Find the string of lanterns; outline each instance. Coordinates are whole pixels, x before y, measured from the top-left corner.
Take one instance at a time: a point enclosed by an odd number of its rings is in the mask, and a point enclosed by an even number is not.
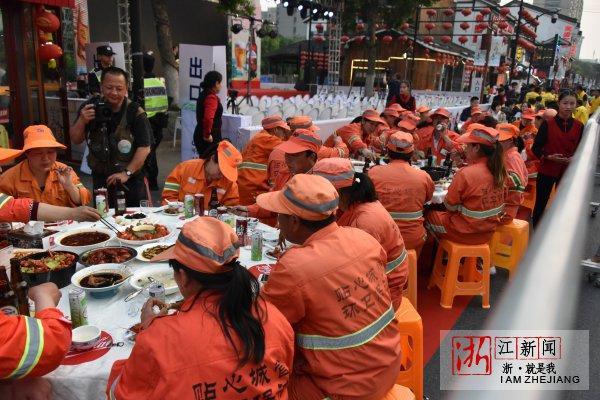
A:
[[[35,24],[38,31],[39,46],[38,47],[38,57],[41,63],[46,63],[50,69],[56,69],[58,64],[57,60],[61,58],[63,54],[62,48],[53,42],[53,35],[60,27],[60,20],[55,14],[41,6],[36,9],[35,16]]]

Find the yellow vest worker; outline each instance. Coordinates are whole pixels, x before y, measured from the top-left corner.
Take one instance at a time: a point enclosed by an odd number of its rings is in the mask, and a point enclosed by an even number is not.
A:
[[[583,124],[585,125],[589,118],[588,108],[583,105],[582,105],[578,107],[577,107],[573,113],[573,118],[579,121]]]
[[[163,113],[168,111],[168,99],[165,85],[162,78],[154,77],[150,78],[144,78],[144,109],[149,119],[158,113]]]

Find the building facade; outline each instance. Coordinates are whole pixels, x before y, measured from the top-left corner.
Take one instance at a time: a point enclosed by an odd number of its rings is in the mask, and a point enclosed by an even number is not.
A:
[[[533,0],[533,5],[550,10],[556,9],[560,9],[561,13],[575,19],[579,22],[581,22],[582,15],[583,11],[583,0]]]

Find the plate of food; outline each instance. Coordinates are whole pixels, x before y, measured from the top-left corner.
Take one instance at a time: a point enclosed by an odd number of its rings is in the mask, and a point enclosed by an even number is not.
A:
[[[137,249],[137,259],[144,262],[152,262],[152,258],[166,250],[174,245],[174,241],[169,243],[153,243],[147,244],[142,246]]]
[[[115,233],[111,230],[103,228],[81,228],[62,232],[56,236],[55,243],[63,249],[80,254],[88,250],[104,246],[106,243],[115,238]]]
[[[265,252],[265,256],[270,259],[275,261],[279,260],[284,253],[285,251],[283,250],[278,246],[273,249],[269,250]]]
[[[99,298],[104,298],[112,296],[117,293],[117,289],[125,283],[130,276],[127,271],[122,268],[120,264],[99,264],[82,269],[75,273],[71,278],[71,283],[75,286],[89,292],[91,296]]]
[[[167,202],[167,205],[161,211],[163,214],[173,216],[178,216],[184,213],[184,206],[182,202]]]
[[[130,284],[134,289],[139,290],[146,287],[151,283],[151,279],[158,282],[162,283],[165,289],[165,295],[176,294],[179,290],[174,278],[174,270],[167,265],[150,268],[144,268],[140,269],[133,274],[129,280]]]
[[[79,257],[76,253],[65,251],[43,251],[27,255],[18,259],[18,264],[20,267],[23,278],[30,286],[35,286],[47,282],[53,282],[60,288],[68,286],[71,280],[72,275],[75,274],[77,261]]]
[[[79,262],[86,267],[94,265],[115,263],[118,264],[124,264],[135,258],[138,254],[137,250],[126,246],[108,246],[103,248],[88,250],[80,255]]]
[[[114,219],[117,224],[123,226],[135,225],[141,223],[151,223],[156,221],[156,219],[145,213],[141,212],[136,212],[132,213],[119,216],[115,216]]]
[[[136,225],[130,226],[119,232],[117,236],[118,240],[125,244],[132,246],[139,246],[150,243],[153,243],[163,239],[169,236],[173,230],[162,224],[140,224]]]

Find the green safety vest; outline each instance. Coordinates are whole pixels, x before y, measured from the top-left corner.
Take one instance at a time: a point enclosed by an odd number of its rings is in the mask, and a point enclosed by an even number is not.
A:
[[[159,113],[167,112],[168,108],[168,101],[165,84],[158,78],[144,78],[144,109],[146,112],[148,119]]]

